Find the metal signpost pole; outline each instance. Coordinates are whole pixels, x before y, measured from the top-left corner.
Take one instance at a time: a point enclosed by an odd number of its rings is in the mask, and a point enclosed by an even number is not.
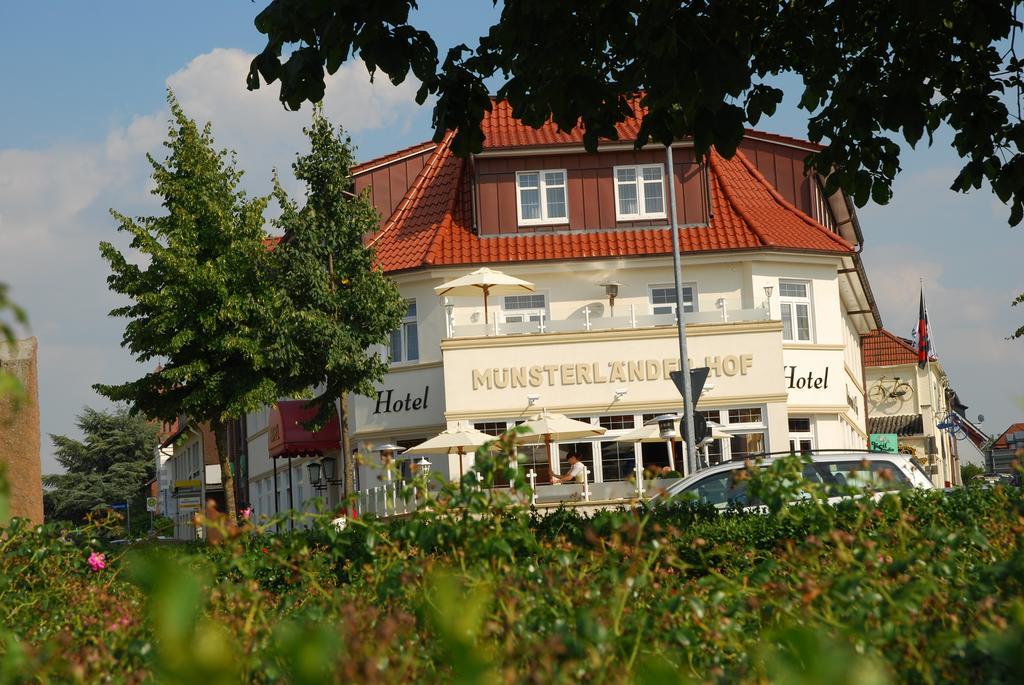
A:
[[[130,539],[131,535],[131,530],[130,507],[130,501],[126,500],[125,504],[127,520],[127,535]]]
[[[687,349],[684,316],[684,300],[683,296],[679,237],[678,228],[673,156],[672,145],[666,146],[669,195],[669,213],[672,238],[674,275],[676,294],[676,307],[681,374],[684,386],[684,417],[687,451],[686,457],[688,476],[696,471],[696,453],[690,371]]]

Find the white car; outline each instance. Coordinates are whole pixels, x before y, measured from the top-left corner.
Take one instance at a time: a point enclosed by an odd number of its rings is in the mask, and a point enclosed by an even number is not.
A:
[[[803,478],[823,484],[828,493],[830,486],[837,489],[853,485],[878,493],[906,488],[934,489],[934,485],[919,465],[906,455],[871,452],[821,452],[809,455],[812,462],[804,465]],[[757,506],[747,496],[747,480],[736,481],[733,476],[745,467],[745,462],[735,461],[721,464],[702,470],[667,487],[656,499],[666,498],[692,492],[698,501],[719,508]],[[771,456],[757,463],[760,468],[767,468],[775,461]]]

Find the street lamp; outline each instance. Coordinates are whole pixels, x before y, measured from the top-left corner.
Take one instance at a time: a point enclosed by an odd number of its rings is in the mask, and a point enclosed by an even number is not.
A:
[[[391,462],[397,454],[405,451],[405,448],[392,443],[386,443],[377,447],[375,451],[379,453],[381,463],[385,468],[387,482],[392,482],[392,476],[390,466]]]
[[[771,316],[771,306],[770,302],[773,291],[773,286],[769,285],[763,287],[766,299],[766,308],[769,319]]]
[[[619,287],[623,285],[622,283],[615,281],[608,281],[597,284],[604,287],[606,296],[608,297],[610,317],[614,317],[614,303],[615,299],[618,295]]]
[[[320,461],[310,461],[307,465],[310,483],[318,492],[326,490],[329,485],[340,484],[343,480],[336,477],[336,467],[337,463],[334,458],[328,457]]]

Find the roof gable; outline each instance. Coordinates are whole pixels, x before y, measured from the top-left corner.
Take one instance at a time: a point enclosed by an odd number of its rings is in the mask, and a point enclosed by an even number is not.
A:
[[[1007,449],[1008,445],[1007,436],[1012,433],[1024,431],[1024,423],[1014,423],[1008,428],[997,438],[993,444],[993,448],[1000,449]]]
[[[918,360],[917,353],[911,342],[903,338],[899,337],[884,329],[876,329],[861,336],[863,364],[868,367],[891,366],[909,364],[916,364]]]
[[[671,231],[665,228],[650,228],[547,232],[528,232],[506,235],[481,237],[472,230],[472,212],[465,161],[452,154],[450,133],[432,152],[407,193],[371,243],[377,251],[379,265],[388,273],[428,266],[661,255],[671,253]],[[784,199],[740,152],[728,160],[712,151],[709,162],[713,214],[710,225],[680,229],[681,248],[685,253],[766,248],[823,253],[850,254],[854,246],[810,218]],[[520,123],[519,130],[533,130]]]

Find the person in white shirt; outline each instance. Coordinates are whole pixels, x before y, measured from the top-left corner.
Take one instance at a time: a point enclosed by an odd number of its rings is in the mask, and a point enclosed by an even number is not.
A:
[[[564,483],[572,481],[582,484],[586,479],[586,468],[575,453],[569,453],[566,458],[570,467],[568,472],[563,476],[556,474],[552,474],[552,483]]]

